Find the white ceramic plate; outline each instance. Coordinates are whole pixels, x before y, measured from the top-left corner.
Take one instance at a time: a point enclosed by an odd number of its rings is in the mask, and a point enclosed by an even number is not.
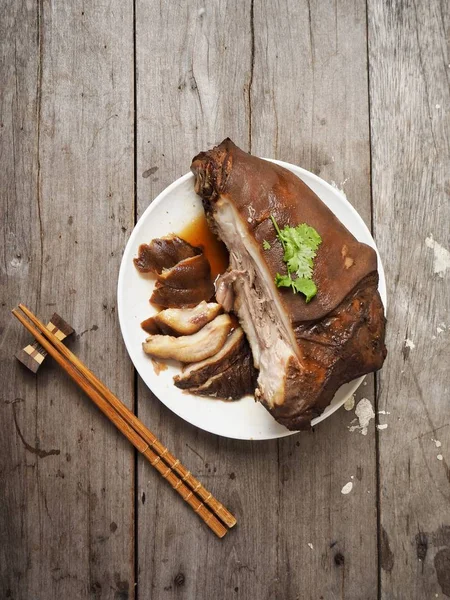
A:
[[[294,433],[277,423],[264,408],[250,396],[235,402],[227,402],[186,394],[173,385],[173,376],[180,371],[176,364],[169,364],[168,369],[156,374],[151,361],[142,350],[142,343],[146,336],[139,323],[155,313],[148,300],[153,290],[154,279],[139,274],[133,263],[140,244],[149,242],[154,238],[181,231],[184,227],[203,211],[201,200],[194,192],[192,173],[188,173],[167,187],[148,207],[133,230],[124,252],[121,264],[118,283],[118,311],[122,335],[133,364],[146,384],[159,399],[176,414],[192,424],[209,432],[231,438],[260,440],[284,437]],[[274,160],[274,162],[290,170],[302,179],[322,200],[358,240],[376,248],[374,241],[364,222],[342,193],[315,175],[294,165]],[[316,425],[336,411],[363,381],[363,377],[343,385],[320,417],[313,420],[311,425]],[[383,302],[386,307],[386,291],[384,270],[378,254],[379,289]]]

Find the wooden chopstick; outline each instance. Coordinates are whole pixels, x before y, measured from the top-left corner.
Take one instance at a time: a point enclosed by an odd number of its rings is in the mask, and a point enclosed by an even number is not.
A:
[[[182,465],[144,424],[110,391],[80,359],[74,354],[23,304],[19,304],[19,308],[45,336],[91,383],[94,387],[117,411],[123,418],[156,452],[181,478],[212,510],[229,528],[233,527],[236,523],[236,519],[190,472],[187,468]]]
[[[172,470],[162,461],[160,457],[151,450],[148,444],[139,433],[135,431],[115,409],[69,361],[30,323],[14,308],[13,314],[67,373],[91,399],[96,405],[124,435],[149,461],[171,485],[213,531],[217,536],[222,538],[228,531],[224,526],[206,507]]]

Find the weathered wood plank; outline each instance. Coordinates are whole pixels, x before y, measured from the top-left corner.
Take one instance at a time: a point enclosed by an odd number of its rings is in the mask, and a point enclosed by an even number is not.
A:
[[[78,390],[49,360],[35,378],[13,359],[13,353],[29,339],[8,311],[21,300],[46,319],[56,310],[76,328],[78,340],[70,345],[131,407],[133,403],[133,379],[122,344],[115,311],[116,282],[121,252],[133,220],[133,34],[132,7],[125,2],[102,0],[92,5],[83,2],[59,3],[10,3],[2,8],[1,30],[2,52],[2,147],[1,168],[3,257],[1,269],[1,405],[2,435],[0,440],[1,486],[6,498],[1,512],[0,575],[0,596],[12,598],[134,598],[134,486],[132,449]]]
[[[142,463],[138,471],[139,506],[138,513],[139,594],[170,598],[238,597],[237,587],[245,597],[261,597],[260,591],[269,589],[275,579],[276,545],[265,546],[263,560],[256,560],[262,551],[260,543],[266,534],[272,542],[276,536],[276,523],[271,517],[273,505],[264,501],[265,496],[272,498],[277,495],[277,442],[260,445],[226,440],[199,431],[183,422],[169,411],[140,386],[138,396],[139,417],[148,423],[174,452],[239,519],[237,527],[222,541],[215,539],[192,512],[174,496],[172,491]],[[160,191],[177,177],[187,172],[195,153],[229,136],[246,149],[249,144],[249,127],[248,88],[251,76],[251,20],[250,3],[173,3],[137,2],[137,71],[138,75],[137,124],[138,171],[137,186],[139,215]],[[251,591],[256,577],[262,582]]]
[[[385,4],[369,1],[370,79],[371,83],[374,226],[379,247],[386,258],[389,304],[388,345],[390,356],[380,378],[380,408],[390,412],[386,417],[389,429],[380,432],[381,581],[382,598],[428,598],[450,596],[450,502],[449,449],[450,444],[448,371],[450,362],[450,253],[442,249],[443,265],[449,268],[440,274],[435,274],[437,246],[433,248],[431,237],[445,248],[450,249],[450,121],[448,116],[450,60],[448,49],[448,33],[450,25],[450,7],[443,2]]]
[[[349,199],[370,226],[370,163],[366,37],[366,11],[365,2],[283,2],[275,8],[271,2],[255,3],[255,58],[252,91],[252,149],[255,154],[279,158],[302,166],[344,189]],[[278,598],[356,598],[373,599],[377,597],[376,480],[376,453],[373,421],[366,437],[346,429],[355,414],[341,410],[311,433],[279,441],[278,499]],[[373,402],[373,379],[369,378],[358,394],[358,400],[364,396]],[[342,487],[349,482],[353,482],[353,491],[347,495],[340,494]]]
[[[450,63],[449,47],[450,9],[449,4],[435,0],[428,2],[369,2],[369,40],[374,220],[376,238],[386,266],[389,298],[388,321],[388,360],[380,376],[379,407],[391,413],[384,418],[389,428],[379,432],[381,490],[381,597],[418,599],[450,596],[450,479],[448,465],[450,461],[449,397],[448,376],[450,360],[450,268],[440,275],[435,273],[437,245],[433,250],[431,238],[448,250],[450,246],[450,120],[448,115]],[[443,264],[449,266],[450,255],[443,250]],[[413,347],[405,346],[405,340],[411,340]]]
[[[138,214],[166,185],[188,170],[192,155],[227,136],[256,154],[275,157],[297,163],[342,186],[368,223],[370,219],[368,94],[366,55],[366,4],[345,2],[331,5],[315,2],[252,3],[160,4],[137,1],[137,50]],[[215,540],[143,463],[138,470],[139,500],[138,521],[139,593],[170,598],[208,598],[212,597],[235,598],[377,598],[375,443],[373,422],[367,437],[346,430],[354,415],[342,410],[314,432],[278,442],[246,443],[220,439],[204,433],[180,421],[140,386],[138,395],[139,414],[177,454],[237,515],[240,523],[222,542]],[[354,491],[348,496],[341,495],[341,487],[354,477]],[[373,402],[373,385],[371,379],[361,392]]]

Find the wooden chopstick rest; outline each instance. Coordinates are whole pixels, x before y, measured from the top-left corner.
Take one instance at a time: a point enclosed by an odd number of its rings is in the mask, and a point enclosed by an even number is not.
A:
[[[15,357],[27,368],[33,373],[37,373],[37,372],[44,361],[48,353],[36,340],[35,342],[26,346],[15,354]],[[74,329],[55,312],[46,326],[48,330],[54,334],[61,342],[67,337],[74,333]]]
[[[215,533],[218,537],[222,537],[226,534],[227,530],[217,517],[230,527],[235,526],[236,518],[220,504],[191,474],[157,439],[137,418],[63,343],[28,309],[20,303],[19,308],[31,321],[33,325],[29,322],[16,310],[11,311],[45,349],[70,376],[86,393],[100,409],[119,429],[127,438],[149,461]],[[208,505],[212,512],[198,498],[195,493]],[[156,454],[151,450],[150,446],[160,453]],[[182,476],[180,480],[174,471]],[[190,489],[186,487],[185,483],[189,485]]]

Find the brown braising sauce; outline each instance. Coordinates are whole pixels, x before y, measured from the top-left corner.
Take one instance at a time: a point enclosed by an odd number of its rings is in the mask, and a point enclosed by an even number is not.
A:
[[[224,273],[228,267],[229,263],[229,254],[224,244],[220,242],[208,226],[204,213],[198,217],[194,219],[184,227],[181,231],[177,232],[178,236],[193,245],[201,248],[211,267],[211,273],[213,282],[218,275]]]

